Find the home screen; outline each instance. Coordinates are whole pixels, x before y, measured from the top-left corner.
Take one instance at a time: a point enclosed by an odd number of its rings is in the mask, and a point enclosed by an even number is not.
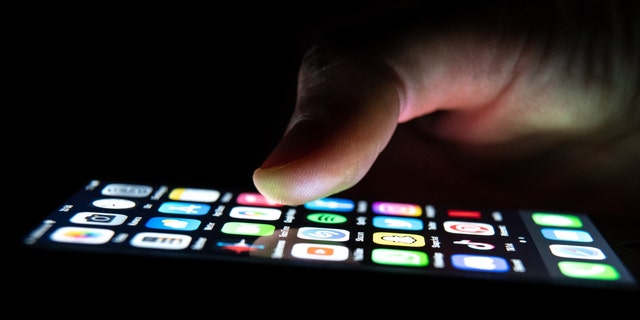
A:
[[[631,286],[636,282],[585,214],[524,210],[503,210],[439,206],[434,204],[394,202],[383,199],[370,201],[331,197],[315,200],[300,206],[287,206],[269,201],[256,192],[182,186],[137,184],[92,180],[51,214],[23,240],[27,245],[71,250],[107,250],[139,255],[149,254],[264,263],[313,266],[482,278],[510,279],[535,282],[542,281],[594,286]]]

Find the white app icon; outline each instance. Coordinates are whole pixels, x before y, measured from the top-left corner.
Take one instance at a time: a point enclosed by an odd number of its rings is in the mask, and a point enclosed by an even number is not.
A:
[[[125,184],[108,184],[103,188],[101,194],[109,196],[117,196],[132,197],[141,198],[146,197],[152,193],[153,188],[149,186],[145,185]]]
[[[191,237],[187,235],[165,233],[145,232],[136,234],[131,240],[130,244],[136,247],[149,248],[173,250],[178,250],[186,248],[191,243]]]
[[[132,208],[136,206],[135,202],[130,200],[124,199],[109,198],[107,199],[103,199],[95,200],[92,204],[97,207],[105,209],[128,209]]]
[[[495,234],[494,228],[490,224],[474,222],[462,221],[444,221],[444,227],[445,231],[452,233],[461,234],[469,234],[486,236],[490,236]]]
[[[229,214],[230,217],[245,219],[262,220],[276,220],[280,218],[281,214],[281,210],[273,208],[249,207],[240,206],[232,208]]]
[[[305,243],[297,243],[293,245],[291,252],[292,256],[302,259],[324,260],[337,261],[342,261],[348,259],[349,255],[349,249],[345,246],[321,244]]]
[[[126,221],[127,216],[122,214],[117,214],[97,212],[79,212],[73,216],[70,220],[71,222],[81,224],[104,225],[120,225]]]
[[[599,249],[594,247],[587,246],[565,245],[557,244],[548,245],[552,253],[556,256],[561,257],[581,259],[594,260],[602,260],[606,258],[605,254]]]

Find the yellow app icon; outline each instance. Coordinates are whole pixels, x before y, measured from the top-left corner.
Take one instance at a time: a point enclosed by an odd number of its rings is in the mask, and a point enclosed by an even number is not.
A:
[[[421,247],[425,246],[426,242],[424,237],[420,235],[408,233],[379,232],[375,232],[373,235],[373,239],[374,243],[384,245],[398,246],[413,247]]]
[[[214,202],[220,197],[220,192],[216,190],[210,189],[188,188],[175,188],[170,192],[169,197],[170,200],[187,201],[202,202],[209,203]]]

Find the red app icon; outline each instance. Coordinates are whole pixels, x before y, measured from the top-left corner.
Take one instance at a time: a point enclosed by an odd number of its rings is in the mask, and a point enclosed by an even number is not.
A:
[[[461,218],[473,218],[477,219],[481,218],[481,213],[480,211],[462,210],[448,210],[446,214],[450,217]]]
[[[255,192],[244,192],[239,194],[237,198],[237,203],[245,205],[262,206],[275,207],[279,207],[283,206],[282,204],[267,200],[264,196],[259,193]]]

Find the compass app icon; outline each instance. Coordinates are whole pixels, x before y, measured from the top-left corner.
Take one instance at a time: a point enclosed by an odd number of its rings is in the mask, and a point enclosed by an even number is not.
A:
[[[561,257],[579,259],[596,260],[602,260],[606,258],[605,254],[599,249],[594,247],[587,246],[567,245],[557,244],[548,245],[550,250],[555,256]]]

